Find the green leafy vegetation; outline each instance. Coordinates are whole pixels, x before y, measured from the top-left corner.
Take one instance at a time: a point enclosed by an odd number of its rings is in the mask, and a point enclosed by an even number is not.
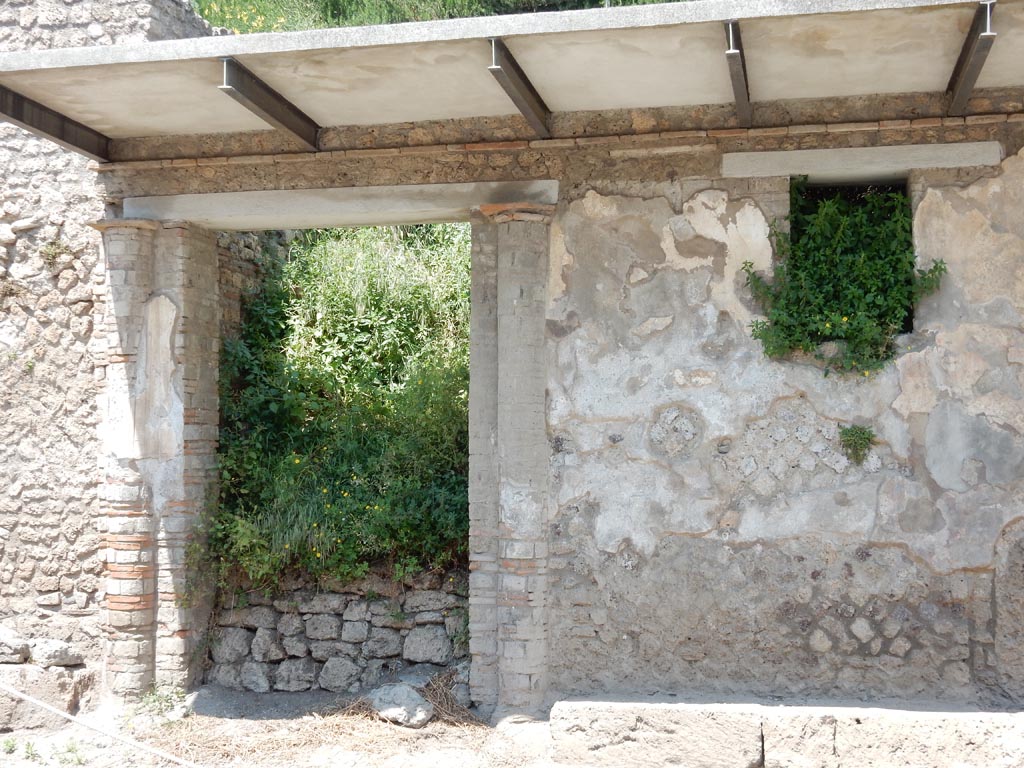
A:
[[[831,367],[844,371],[862,371],[865,375],[882,367],[894,354],[895,336],[909,327],[915,302],[923,296],[937,289],[946,264],[939,260],[927,269],[915,269],[909,201],[904,191],[885,187],[817,190],[801,179],[794,182],[791,191],[790,235],[775,232],[775,241],[780,260],[770,281],[755,272],[748,261],[743,267],[753,294],[765,310],[766,318],[752,323],[752,336],[762,341],[766,355],[776,358],[797,351],[819,355]],[[836,342],[833,353],[824,353],[819,346],[826,342]]]
[[[872,428],[858,425],[851,425],[840,428],[839,433],[841,445],[846,456],[857,465],[863,464],[868,452],[875,441],[876,437]]]
[[[226,574],[235,565],[258,585],[269,585],[287,568],[340,579],[359,577],[374,565],[386,566],[396,577],[461,561],[467,546],[469,255],[469,229],[465,224],[313,232],[293,245],[287,264],[267,263],[263,284],[247,301],[241,335],[225,342],[222,366],[221,503],[209,530],[209,547]]]
[[[604,7],[604,0],[193,0],[196,10],[213,25],[227,28],[239,33],[297,30],[332,26],[367,25],[536,12],[570,10]],[[660,0],[608,0],[611,6],[649,4]]]

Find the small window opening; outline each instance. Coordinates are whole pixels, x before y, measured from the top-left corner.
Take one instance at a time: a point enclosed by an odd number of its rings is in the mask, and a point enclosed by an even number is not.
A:
[[[811,186],[804,177],[792,181],[788,232],[776,231],[777,260],[772,275],[756,274],[748,261],[744,266],[754,298],[761,304],[766,318],[752,322],[752,336],[762,341],[766,355],[779,358],[800,351],[825,362],[826,370],[861,371],[866,375],[883,367],[896,353],[896,336],[913,330],[915,301],[937,288],[946,266],[940,261],[923,270],[917,268],[913,244],[911,206],[903,186],[890,184]]]
[[[822,204],[834,200],[849,211],[862,210],[867,218],[869,227],[873,221],[877,226],[893,218],[893,214],[901,209],[905,217],[898,220],[905,223],[899,238],[892,244],[895,248],[905,242],[912,245],[911,216],[910,203],[905,184],[884,183],[858,184],[812,184],[803,179],[794,179],[791,189],[791,238],[798,238],[806,234],[801,227],[806,225],[808,218],[819,211]],[[912,300],[905,304],[905,312],[899,326],[898,333],[912,333],[914,329],[914,305]],[[910,290],[913,284],[913,269],[906,271],[904,283]],[[889,204],[877,204],[880,198],[890,200]]]

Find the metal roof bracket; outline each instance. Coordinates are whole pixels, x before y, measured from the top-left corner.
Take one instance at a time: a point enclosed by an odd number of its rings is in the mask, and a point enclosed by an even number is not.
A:
[[[734,96],[735,106],[739,127],[750,127],[752,123],[752,105],[750,100],[745,55],[742,44],[739,22],[734,20],[724,22],[728,47],[726,55]]]
[[[296,138],[310,151],[318,151],[319,125],[297,107],[243,66],[232,57],[224,57],[223,62],[223,84],[217,87],[268,124],[290,134]]]
[[[497,38],[491,38],[492,60],[489,70],[539,137],[550,138],[550,110],[502,41]]]
[[[961,116],[966,114],[967,104],[996,36],[992,28],[992,18],[996,0],[981,0],[975,12],[973,21],[955,66],[947,88],[950,99],[948,114],[952,116]]]

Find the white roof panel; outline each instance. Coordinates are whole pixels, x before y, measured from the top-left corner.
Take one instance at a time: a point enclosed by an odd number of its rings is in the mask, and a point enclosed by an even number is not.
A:
[[[113,138],[243,132],[268,126],[219,90],[222,57],[233,57],[322,126],[368,125],[515,114],[515,107],[488,71],[491,37],[501,37],[545,102],[555,112],[721,104],[733,101],[726,59],[724,20],[739,19],[753,101],[944,91],[978,3],[959,0],[698,0],[683,3],[356,28],[205,38],[134,45],[0,53],[0,84]],[[1024,87],[1024,0],[1000,0],[994,14],[997,37],[979,87]]]

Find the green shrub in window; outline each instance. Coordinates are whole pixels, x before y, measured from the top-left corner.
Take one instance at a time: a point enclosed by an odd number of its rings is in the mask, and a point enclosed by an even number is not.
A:
[[[791,186],[790,234],[774,232],[779,261],[771,281],[754,272],[750,261],[743,268],[755,299],[761,304],[767,318],[752,323],[752,335],[761,341],[768,357],[781,357],[797,351],[813,354],[826,361],[828,368],[866,373],[881,368],[893,355],[896,335],[911,328],[913,308],[919,298],[937,289],[946,264],[938,260],[927,269],[916,269],[911,227],[911,211],[907,195],[899,189],[878,187],[834,188],[826,191],[807,186],[805,179],[797,179]],[[830,354],[822,351],[824,342],[836,342]]]

